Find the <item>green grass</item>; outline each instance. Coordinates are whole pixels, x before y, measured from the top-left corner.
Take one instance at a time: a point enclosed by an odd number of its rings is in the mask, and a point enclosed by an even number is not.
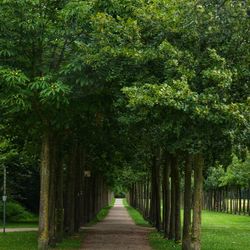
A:
[[[0,233],[0,249],[3,250],[37,250],[37,233],[35,232],[19,232],[17,233],[5,233],[7,234]]]
[[[13,232],[9,233],[5,233],[7,234],[0,233],[0,249],[3,250],[37,250],[37,232]],[[61,250],[68,250],[79,249],[81,241],[80,240],[80,235],[76,235],[65,239],[62,243],[58,244],[58,246],[54,249]]]
[[[125,199],[123,199],[123,204],[126,208],[129,214],[133,220],[134,220],[135,224],[146,227],[150,227],[151,225],[145,220],[144,219],[142,215],[141,215],[139,211],[128,205],[127,200]]]
[[[202,250],[246,250],[250,249],[250,217],[248,216],[234,215],[222,213],[206,211],[203,211],[202,216]],[[165,240],[160,233],[154,231],[149,234],[149,242],[153,249],[158,250],[174,250],[172,249],[180,250],[181,246],[172,241]],[[124,201],[130,215],[137,225],[147,225],[147,223],[140,214],[137,210],[127,205],[127,201]]]
[[[64,239],[63,242],[58,244],[56,248],[52,248],[50,249],[63,250],[70,250],[79,249],[81,245],[81,234],[77,234],[72,236],[71,236]]]
[[[103,220],[108,214],[110,209],[113,207],[114,203],[115,200],[113,199],[111,204],[101,209],[95,217],[95,218],[90,221],[87,225],[87,226],[91,226]]]
[[[243,216],[227,214],[207,211],[203,211],[202,220],[202,241],[204,250],[217,250],[221,249],[232,250],[246,250],[250,249],[250,216]]]
[[[37,228],[38,226],[38,222],[34,221],[35,222],[11,222],[6,224],[6,228]],[[2,229],[3,225],[4,224],[0,223],[0,230]]]
[[[0,250],[37,250],[37,232],[12,232],[10,233],[5,233],[7,234],[0,233]],[[52,249],[61,250],[70,250],[79,249],[81,245],[81,240],[82,236],[81,234],[77,234],[70,237],[64,239],[62,243],[58,244],[56,248],[52,248]],[[114,200],[113,200],[111,205],[104,208],[99,212],[96,216],[88,225],[89,226],[94,224],[104,219],[107,215],[110,209],[113,205],[114,204]],[[21,222],[19,223],[11,223],[6,226],[10,228],[25,227],[36,227],[38,226],[36,222]]]

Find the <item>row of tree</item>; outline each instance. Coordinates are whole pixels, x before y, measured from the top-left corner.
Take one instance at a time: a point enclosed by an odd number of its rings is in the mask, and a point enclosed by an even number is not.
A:
[[[142,185],[140,177],[129,185],[131,204],[140,209],[158,230],[163,229],[166,237],[180,242],[182,234],[182,249],[201,249],[201,218],[203,179],[211,167],[218,164],[226,168],[232,160],[232,153],[236,153],[240,159],[244,159],[249,145],[249,114],[244,112],[249,110],[248,95],[244,96],[249,90],[249,71],[244,69],[244,64],[249,65],[243,52],[250,53],[244,42],[236,41],[239,37],[245,41],[245,35],[241,36],[245,32],[249,33],[249,24],[246,5],[232,1],[220,3],[216,1],[203,1],[199,4],[193,5],[184,1],[183,6],[178,5],[177,10],[173,5],[169,10],[169,5],[157,5],[151,6],[148,16],[154,21],[154,29],[159,24],[159,31],[163,28],[167,33],[167,40],[157,40],[161,35],[155,36],[155,40],[150,49],[154,56],[154,60],[147,69],[151,73],[148,79],[144,79],[142,84],[139,80],[132,86],[127,87],[122,89],[127,97],[129,112],[122,121],[129,121],[131,131],[137,130],[138,143],[144,152],[149,152],[149,156],[143,160],[145,156],[142,152],[135,154],[136,161],[132,165],[138,164],[150,174],[148,185]],[[184,209],[183,232],[181,235],[180,209],[181,175],[184,180]],[[163,215],[161,211],[161,189],[163,202]],[[233,33],[237,33],[237,37],[229,38]],[[243,84],[246,88],[244,95],[242,90]],[[165,20],[160,22],[163,15]]]
[[[202,208],[202,197],[203,179],[202,170],[204,166],[204,162],[200,155],[197,155],[192,158],[177,158],[175,155],[165,154],[161,157],[152,159],[151,172],[148,173],[146,182],[140,179],[135,183],[132,184],[128,197],[130,204],[139,210],[147,220],[160,231],[164,232],[164,236],[168,239],[174,240],[179,243],[182,240],[183,249],[200,249],[201,212]],[[185,182],[184,187],[185,191],[184,196],[184,202],[181,201],[182,197],[181,194],[181,176],[185,175]],[[183,226],[181,226],[181,204],[184,204],[184,215]],[[192,178],[194,183],[192,188]]]
[[[40,180],[30,180],[34,175],[26,176],[24,186],[28,188],[28,182],[35,181],[36,186],[40,184],[39,228],[38,249],[44,250],[62,240],[63,235],[78,232],[79,228],[91,220],[101,208],[110,203],[111,195],[108,186],[112,180],[105,171],[108,166],[107,159],[114,146],[108,144],[111,129],[109,115],[111,110],[109,97],[110,93],[100,86],[100,75],[94,73],[94,69],[82,62],[83,56],[87,58],[90,54],[86,51],[79,52],[82,48],[81,44],[90,41],[86,34],[91,22],[91,15],[98,17],[96,12],[103,7],[92,1],[45,1],[24,0],[18,1],[0,1],[0,80],[1,140],[9,142],[16,151],[16,154],[20,161],[22,151],[26,158],[32,157],[32,163],[16,164],[20,173],[27,167],[33,174],[40,167]],[[17,176],[14,172],[14,163],[5,157],[0,163],[7,165],[9,173],[13,175],[14,180]],[[13,190],[8,190],[9,194],[18,193],[17,186],[13,185]],[[5,147],[6,155],[12,151]],[[37,202],[31,197],[28,202]]]
[[[98,1],[86,0],[42,1],[30,0],[0,0],[0,86],[1,134],[15,145],[32,145],[29,151],[39,158],[40,168],[40,214],[39,249],[46,250],[53,236],[54,228],[61,216],[62,189],[69,194],[64,197],[65,204],[65,214],[73,213],[72,202],[67,206],[68,198],[77,197],[82,180],[78,180],[84,154],[86,158],[85,168],[102,175],[109,185],[116,185],[121,182],[128,187],[146,173],[151,173],[152,181],[152,192],[158,195],[160,189],[159,174],[159,167],[162,157],[171,165],[172,190],[179,193],[180,169],[185,169],[185,208],[185,229],[189,232],[190,219],[191,165],[194,172],[194,192],[193,243],[188,239],[182,247],[200,249],[200,215],[202,180],[208,168],[217,162],[225,167],[229,164],[233,152],[243,159],[249,145],[249,78],[249,44],[250,30],[248,10],[248,2],[209,0],[194,1],[186,0],[177,1],[171,0],[130,0],[122,1],[116,0]],[[159,197],[152,195],[151,220],[159,228]],[[172,195],[172,203],[176,209],[174,219],[178,221],[179,195]],[[65,217],[66,228],[71,232],[76,222],[69,222]],[[62,172],[67,182],[62,185]],[[164,174],[165,186],[168,178]],[[177,232],[175,238],[180,239]]]
[[[192,158],[188,158],[184,155],[177,157],[170,154],[163,153],[157,157],[152,158],[152,164],[149,170],[138,176],[137,180],[131,183],[128,190],[128,199],[130,204],[141,212],[145,219],[146,219],[160,231],[164,233],[164,237],[179,242],[182,240],[182,249],[196,249],[200,243],[201,210],[206,209],[214,211],[238,214],[249,214],[250,198],[249,186],[237,187],[237,182],[233,182],[236,188],[225,187],[209,190],[208,186],[211,181],[215,181],[216,173],[222,170],[225,177],[225,170],[219,167],[215,168],[209,168],[209,174],[204,181],[201,169],[204,163],[197,155]],[[228,170],[230,172],[237,162],[240,168],[249,168],[248,159],[244,162],[234,159]],[[250,177],[249,172],[245,170],[241,172],[246,176],[248,182]],[[183,224],[181,224],[181,209],[185,210]],[[205,183],[204,187],[201,185]]]
[[[233,158],[232,162],[226,170],[221,166],[214,167],[209,169],[205,183],[204,190],[205,188],[204,200],[203,204],[204,208],[209,210],[216,211],[238,214],[250,214],[250,167],[249,154],[244,162],[235,156]]]

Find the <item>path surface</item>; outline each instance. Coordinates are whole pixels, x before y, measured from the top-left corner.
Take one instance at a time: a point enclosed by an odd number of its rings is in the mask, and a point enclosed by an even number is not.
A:
[[[123,206],[122,199],[116,199],[114,207],[110,211],[107,217],[102,221],[91,227],[87,228],[83,228],[86,233],[83,244],[81,250],[131,250],[151,250],[148,241],[148,234],[152,229],[135,225],[128,213],[126,208]]]
[[[7,227],[6,232],[27,232],[34,231],[38,231],[38,228],[8,228]],[[3,232],[3,230],[4,229],[0,228],[0,232]]]

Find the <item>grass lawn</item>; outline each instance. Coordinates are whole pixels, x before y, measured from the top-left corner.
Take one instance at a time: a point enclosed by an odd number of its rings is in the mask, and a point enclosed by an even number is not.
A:
[[[6,224],[6,228],[38,228],[38,222],[34,221],[35,222],[11,222]],[[3,227],[1,222],[0,224],[0,231],[1,231]]]
[[[0,249],[3,250],[37,250],[37,232],[17,232],[13,233],[7,233],[6,234],[0,233]],[[55,248],[58,250],[68,250],[79,249],[80,247],[80,237],[79,235],[75,235],[66,239]]]
[[[207,211],[203,211],[202,218],[202,250],[250,250],[250,216],[243,216],[220,213]],[[180,245],[175,244],[173,241],[169,241],[162,238],[161,234],[157,232],[152,232],[149,236],[149,240],[151,245],[153,249],[158,250],[170,250],[174,249],[178,250],[181,249]],[[130,215],[134,220],[136,224],[148,226],[148,224],[142,217],[138,211],[131,207],[127,206],[128,211]],[[125,206],[127,204],[125,200]]]
[[[37,250],[37,233],[35,232],[19,232],[17,233],[5,233],[7,234],[0,233],[0,249],[3,250]]]
[[[13,232],[4,234],[0,231],[0,250],[37,250],[37,232]],[[66,238],[62,243],[58,244],[56,248],[52,248],[52,249],[61,250],[73,250],[78,249],[80,248],[82,235],[80,234],[76,234],[76,235]],[[88,225],[89,226],[94,224],[104,219],[107,215],[114,202],[112,202],[112,205],[106,207],[101,210],[97,215]],[[38,227],[37,223],[35,222],[29,222],[25,223],[11,223],[7,225],[8,228],[27,227]]]

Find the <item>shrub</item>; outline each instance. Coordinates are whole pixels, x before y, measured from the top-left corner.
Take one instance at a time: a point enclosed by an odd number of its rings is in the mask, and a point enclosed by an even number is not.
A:
[[[8,221],[17,222],[26,221],[30,221],[35,220],[35,216],[31,213],[26,210],[22,205],[14,201],[8,201],[6,207],[6,217]],[[0,214],[4,213],[3,212],[3,202],[1,202],[0,205]]]

